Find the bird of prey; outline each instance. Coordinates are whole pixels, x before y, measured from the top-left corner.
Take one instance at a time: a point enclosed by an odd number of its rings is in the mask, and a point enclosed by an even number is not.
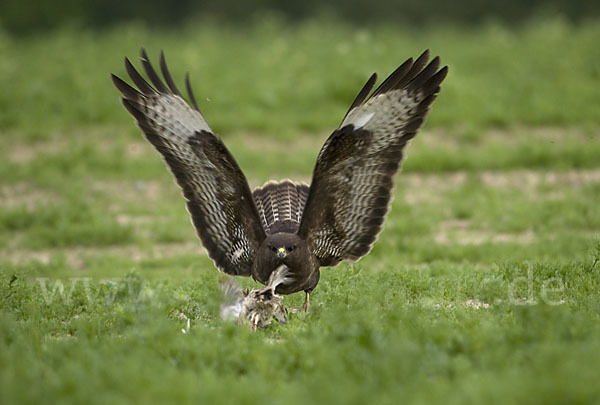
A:
[[[419,129],[447,74],[447,66],[440,68],[440,59],[436,56],[430,63],[428,49],[415,60],[411,58],[403,63],[371,93],[377,78],[376,74],[372,75],[360,91],[339,126],[328,138],[319,153],[310,185],[288,180],[272,181],[252,190],[236,161],[219,137],[214,134],[200,112],[186,74],[187,103],[169,72],[162,51],[160,57],[161,78],[142,49],[141,62],[149,81],[143,78],[126,57],[125,62],[126,71],[137,89],[113,74],[111,78],[123,97],[122,101],[149,141],[163,157],[183,192],[193,224],[209,256],[220,270],[230,275],[251,276],[257,281],[269,286],[272,273],[277,270],[279,277],[274,289],[277,294],[306,293],[304,309],[309,310],[309,295],[318,284],[321,267],[334,266],[344,260],[356,261],[369,252],[382,228],[383,223],[390,206],[395,175],[403,158],[403,150]]]

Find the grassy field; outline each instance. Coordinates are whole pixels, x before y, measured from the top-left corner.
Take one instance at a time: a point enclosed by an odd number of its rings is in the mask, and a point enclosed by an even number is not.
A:
[[[574,26],[558,19],[534,21],[518,29],[491,24],[467,29],[448,27],[407,30],[396,27],[361,29],[316,21],[290,27],[272,18],[238,30],[203,22],[167,32],[134,23],[103,32],[60,31],[45,36],[19,39],[0,33],[0,295],[0,403],[160,403],[169,402],[293,404],[320,403],[592,403],[600,398],[597,381],[600,358],[600,57],[597,51],[598,20]],[[222,275],[215,270],[196,237],[179,192],[157,153],[146,143],[121,105],[108,73],[124,74],[123,55],[136,60],[141,45],[155,57],[162,48],[179,84],[189,69],[202,112],[233,152],[254,187],[268,180],[288,177],[308,181],[318,150],[370,73],[387,74],[408,57],[428,48],[450,66],[450,73],[422,133],[412,143],[402,175],[398,176],[392,211],[371,254],[359,262],[324,270],[310,312],[294,314],[286,325],[276,325],[254,332],[218,319]],[[304,298],[300,294],[284,298],[287,306],[298,309]],[[191,319],[191,329],[184,335],[185,317]]]

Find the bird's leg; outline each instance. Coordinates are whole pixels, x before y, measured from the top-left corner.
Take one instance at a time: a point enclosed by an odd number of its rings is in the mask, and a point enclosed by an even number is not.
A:
[[[257,330],[260,319],[260,318],[259,314],[255,312],[255,313],[252,314],[250,318],[250,327],[251,331],[255,331]]]
[[[307,312],[310,306],[310,299],[309,301],[310,293],[307,291],[305,291],[306,296],[305,297],[305,301],[303,306],[303,310],[306,312]]]

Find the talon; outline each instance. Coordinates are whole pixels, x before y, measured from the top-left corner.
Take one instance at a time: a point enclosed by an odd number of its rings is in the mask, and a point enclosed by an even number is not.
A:
[[[308,292],[306,292],[305,301],[303,307],[304,312],[307,312],[309,310],[310,304],[310,299],[309,301],[310,293]]]

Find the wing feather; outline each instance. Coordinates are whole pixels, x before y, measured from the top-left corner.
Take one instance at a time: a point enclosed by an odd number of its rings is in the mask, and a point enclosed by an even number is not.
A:
[[[146,53],[142,48],[141,55],[143,67],[154,88],[138,73],[129,60],[125,58],[125,67],[137,90],[113,74],[113,82],[123,96],[122,102],[135,119],[149,141],[162,155],[182,190],[194,225],[209,255],[220,270],[233,275],[250,275],[254,256],[265,236],[246,178],[233,157],[220,139],[214,135],[199,111],[189,84],[189,75],[186,79],[186,87],[191,101],[195,109],[190,108],[180,94],[168,70],[162,52],[159,64],[167,85],[161,79],[149,61]]]
[[[322,266],[333,266],[346,259],[356,260],[368,253],[380,232],[389,208],[394,184],[393,178],[402,160],[404,146],[415,136],[436,96],[447,73],[447,67],[439,68],[440,60],[436,57],[427,65],[430,52],[426,51],[414,61],[410,58],[399,67],[363,102],[366,97],[362,90],[351,107],[341,125],[327,140],[319,153],[298,234],[305,239]],[[373,87],[370,79],[364,89]]]
[[[160,56],[160,65],[163,76],[172,93],[181,97],[183,97],[182,96],[175,83],[168,69],[163,51],[161,51]]]
[[[141,49],[141,61],[144,69],[147,75],[150,79],[152,83],[158,91],[160,93],[169,93],[169,89],[165,85],[156,72],[152,66],[146,53],[145,49]]]
[[[187,92],[191,102],[195,109],[195,110],[199,112],[199,108],[192,90],[191,82],[190,81],[190,77],[189,73],[186,73],[185,81],[186,87]]]
[[[372,90],[375,83],[377,79],[377,74],[373,73],[358,94],[349,109],[348,112],[362,104]],[[346,114],[344,118],[348,115]]]

